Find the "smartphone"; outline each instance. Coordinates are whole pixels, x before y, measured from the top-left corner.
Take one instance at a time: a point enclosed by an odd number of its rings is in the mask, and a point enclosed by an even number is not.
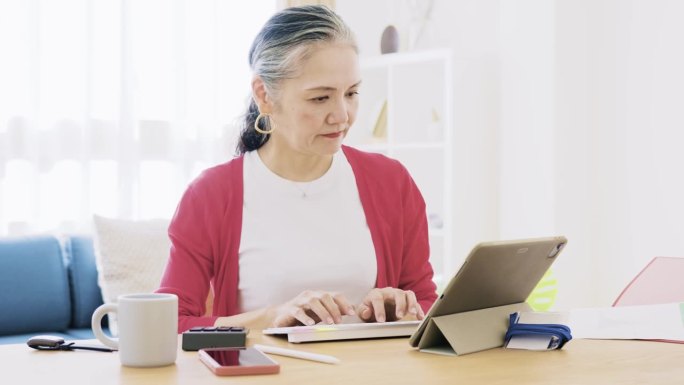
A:
[[[221,376],[263,374],[272,374],[279,373],[280,367],[278,363],[260,351],[252,347],[245,348],[207,348],[199,350],[199,359],[215,374]]]

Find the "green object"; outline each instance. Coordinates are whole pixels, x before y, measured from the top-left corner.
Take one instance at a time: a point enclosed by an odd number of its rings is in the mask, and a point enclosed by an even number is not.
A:
[[[554,305],[558,289],[557,280],[554,275],[552,270],[550,268],[542,278],[527,299],[527,303],[531,306],[534,311],[547,311]]]
[[[679,305],[681,318],[683,324],[684,326],[684,303],[680,303]]]

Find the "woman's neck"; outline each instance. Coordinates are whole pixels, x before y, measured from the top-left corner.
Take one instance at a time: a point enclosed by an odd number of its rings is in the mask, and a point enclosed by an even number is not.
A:
[[[285,179],[297,182],[306,182],[315,180],[326,174],[332,163],[333,155],[327,155],[305,154],[288,149],[284,149],[267,142],[265,145],[257,150],[258,155],[264,164],[275,174]]]

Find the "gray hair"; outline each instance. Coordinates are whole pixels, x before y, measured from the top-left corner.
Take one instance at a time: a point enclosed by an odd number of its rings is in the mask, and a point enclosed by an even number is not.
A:
[[[309,56],[317,46],[323,43],[336,43],[347,44],[358,51],[358,47],[353,33],[343,20],[336,13],[324,6],[304,6],[287,8],[277,13],[270,18],[253,41],[249,54],[249,63],[253,73],[261,78],[267,91],[273,95],[277,95],[280,82],[285,79],[297,77],[299,73],[299,64]],[[269,139],[270,135],[258,133],[253,127],[259,112],[257,105],[252,98],[246,113],[237,148],[237,153],[242,154],[259,148]],[[264,126],[269,126],[269,122],[263,122],[266,118],[262,120]]]

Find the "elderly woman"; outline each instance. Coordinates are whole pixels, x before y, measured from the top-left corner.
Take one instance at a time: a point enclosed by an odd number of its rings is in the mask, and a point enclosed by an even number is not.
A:
[[[271,17],[253,42],[248,58],[253,72],[251,98],[235,159],[204,171],[186,190],[168,230],[173,249],[158,292],[175,293],[179,299],[179,332],[194,326],[245,326],[258,329],[271,326],[309,325],[320,322],[339,323],[344,315],[355,315],[365,322],[385,322],[409,317],[421,319],[437,297],[430,262],[424,199],[408,172],[399,162],[379,154],[366,153],[342,144],[356,117],[361,79],[357,46],[353,34],[340,17],[324,6],[288,7]],[[214,291],[212,316],[205,315],[205,301],[210,289]]]

